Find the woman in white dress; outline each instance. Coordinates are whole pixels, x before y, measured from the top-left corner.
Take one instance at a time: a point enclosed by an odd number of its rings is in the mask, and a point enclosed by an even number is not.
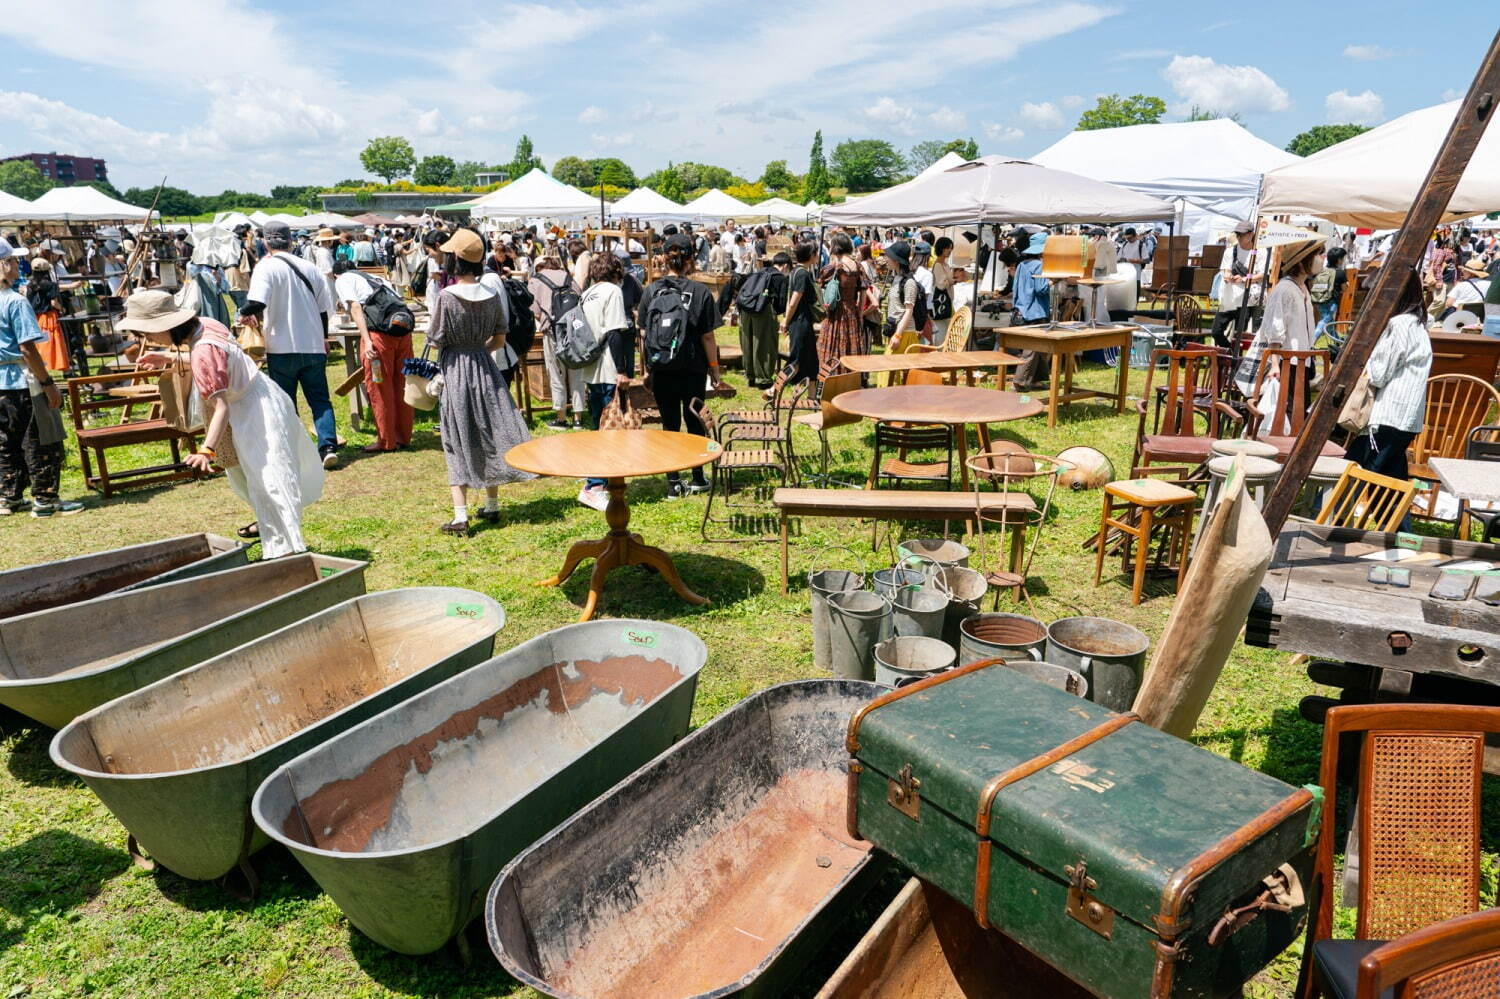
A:
[[[319,456],[289,397],[260,372],[254,361],[235,343],[225,325],[176,306],[168,292],[150,290],[134,293],[126,302],[126,315],[116,328],[141,332],[149,342],[162,346],[189,346],[193,384],[204,405],[206,425],[203,446],[185,460],[188,465],[206,474],[214,463],[224,467],[232,490],[255,510],[256,526],[240,533],[253,537],[258,529],[264,559],[274,558],[307,550],[301,530],[301,511],[320,497],[325,475]]]
[[[1322,268],[1324,241],[1318,238],[1282,246],[1279,279],[1266,297],[1261,321],[1235,375],[1236,385],[1247,399],[1254,391],[1261,355],[1268,349],[1303,351],[1312,349],[1316,318],[1307,283]],[[1263,436],[1280,436],[1287,432],[1286,411],[1296,394],[1292,386],[1281,386],[1268,377],[1261,384],[1257,408],[1276,415],[1265,420],[1257,432]],[[1299,364],[1292,368],[1294,378],[1310,381],[1314,374],[1311,364]],[[1310,399],[1311,395],[1305,391],[1301,398]]]

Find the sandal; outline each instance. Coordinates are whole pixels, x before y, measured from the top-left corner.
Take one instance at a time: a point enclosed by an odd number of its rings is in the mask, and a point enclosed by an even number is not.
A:
[[[237,536],[244,539],[259,539],[258,522],[252,522],[240,528],[236,532]]]

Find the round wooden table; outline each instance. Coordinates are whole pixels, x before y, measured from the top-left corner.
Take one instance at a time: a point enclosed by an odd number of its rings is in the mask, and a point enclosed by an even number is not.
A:
[[[602,539],[577,542],[571,547],[558,574],[537,585],[558,586],[567,580],[584,558],[596,559],[580,621],[587,621],[594,615],[605,578],[613,568],[639,564],[655,569],[684,600],[699,606],[709,601],[686,587],[666,552],[643,543],[640,536],[629,531],[629,509],[626,500],[626,478],[682,471],[706,465],[718,459],[723,451],[717,441],[691,434],[652,429],[630,430],[581,431],[533,439],[510,449],[505,458],[514,468],[540,475],[571,478],[592,477],[605,479],[609,498],[605,516],[610,532]]]
[[[849,414],[873,420],[947,425],[955,428],[963,489],[969,488],[967,457],[966,425],[975,423],[982,452],[992,448],[987,425],[1037,416],[1046,410],[1039,398],[1007,391],[976,387],[937,385],[917,385],[855,390],[839,394],[832,401],[832,405]]]

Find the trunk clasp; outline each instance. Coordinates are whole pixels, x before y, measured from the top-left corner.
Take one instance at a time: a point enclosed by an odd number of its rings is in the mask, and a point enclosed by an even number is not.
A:
[[[1097,881],[1088,875],[1086,862],[1081,857],[1077,864],[1065,866],[1063,872],[1068,879],[1069,887],[1066,908],[1066,914],[1106,939],[1112,939],[1112,931],[1115,914],[1114,910],[1097,900],[1091,893],[1098,890]]]
[[[888,780],[887,803],[912,820],[920,821],[920,792],[921,781],[913,775],[911,763],[907,763],[898,772],[896,778]]]

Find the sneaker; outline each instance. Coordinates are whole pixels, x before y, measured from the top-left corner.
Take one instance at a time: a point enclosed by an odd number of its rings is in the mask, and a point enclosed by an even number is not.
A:
[[[31,516],[37,518],[45,517],[57,514],[65,516],[79,512],[85,507],[81,502],[59,500],[50,502],[37,501],[32,504]]]
[[[444,534],[467,537],[470,533],[469,521],[453,521],[445,524],[440,527],[440,532]]]
[[[561,430],[565,430],[573,428],[574,424],[564,419],[555,417],[545,423],[549,428]]]
[[[705,481],[691,481],[686,486],[687,493],[692,494],[701,494],[709,491],[711,487],[709,483]]]
[[[30,505],[25,499],[14,501],[0,501],[0,516],[6,516],[26,510]]]
[[[608,496],[603,488],[592,488],[586,487],[580,490],[577,499],[582,504],[603,513],[608,505]]]
[[[340,461],[338,454],[332,450],[322,455],[322,464],[325,470],[331,470],[339,467]]]
[[[665,497],[666,500],[673,501],[684,498],[688,493],[687,487],[680,481],[671,481],[668,485]]]

